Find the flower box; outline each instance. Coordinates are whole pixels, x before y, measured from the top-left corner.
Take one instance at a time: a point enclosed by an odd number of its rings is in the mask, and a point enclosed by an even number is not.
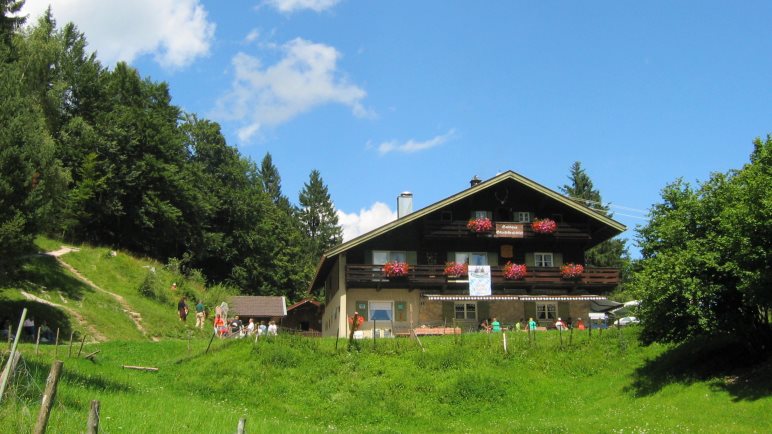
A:
[[[454,278],[468,275],[468,264],[464,263],[448,262],[445,265],[444,274],[448,277]]]
[[[561,272],[562,278],[567,279],[575,279],[580,278],[584,271],[584,267],[581,264],[567,263],[561,267]]]
[[[521,280],[525,278],[527,272],[527,268],[525,264],[515,264],[511,262],[507,262],[504,267],[503,271],[504,273],[504,277],[509,280]]]
[[[486,217],[480,217],[482,218],[477,218],[469,220],[467,224],[467,227],[470,231],[478,233],[490,232],[493,229],[493,225],[490,219]]]
[[[546,218],[544,219],[536,219],[531,223],[531,227],[534,232],[538,234],[550,234],[554,233],[557,229],[557,223],[551,219]]]
[[[409,265],[405,262],[394,261],[390,261],[383,265],[383,275],[390,278],[399,277],[404,277],[408,276],[409,270]]]

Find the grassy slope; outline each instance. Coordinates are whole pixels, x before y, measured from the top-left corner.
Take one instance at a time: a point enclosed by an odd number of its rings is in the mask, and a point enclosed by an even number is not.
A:
[[[238,418],[246,415],[251,432],[470,432],[673,432],[696,431],[721,432],[772,432],[772,398],[769,394],[769,377],[772,372],[768,363],[754,375],[767,383],[750,392],[730,387],[722,377],[697,380],[642,376],[640,368],[669,349],[663,346],[639,347],[631,330],[622,336],[610,331],[601,338],[575,335],[572,346],[560,351],[557,332],[540,333],[538,347],[529,347],[525,334],[510,335],[510,354],[503,354],[499,341],[484,335],[424,338],[425,353],[411,340],[379,340],[374,351],[371,340],[363,343],[361,351],[334,350],[335,340],[283,336],[254,346],[251,341],[215,341],[212,354],[202,355],[208,340],[194,339],[188,354],[185,341],[143,342],[111,342],[89,346],[102,350],[96,363],[72,359],[66,360],[57,409],[50,421],[57,432],[74,432],[84,425],[90,399],[102,400],[103,428],[109,432],[168,432],[173,429],[208,433],[233,432]],[[0,431],[25,432],[32,423],[37,405],[34,400],[15,400],[10,408],[0,409]],[[47,346],[45,355],[27,357],[32,370],[37,370],[41,385],[53,350]],[[159,366],[159,373],[122,370],[120,364]]]

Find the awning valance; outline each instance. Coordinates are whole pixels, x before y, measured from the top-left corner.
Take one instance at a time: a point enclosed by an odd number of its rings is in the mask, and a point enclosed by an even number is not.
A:
[[[578,295],[574,296],[566,295],[499,295],[483,296],[453,295],[427,294],[422,296],[431,301],[587,301],[606,300],[607,297],[595,295]]]

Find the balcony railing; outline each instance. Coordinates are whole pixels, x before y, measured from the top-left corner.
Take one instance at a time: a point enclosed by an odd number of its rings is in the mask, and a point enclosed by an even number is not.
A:
[[[591,238],[589,231],[585,224],[564,222],[559,223],[555,233],[547,235],[541,235],[532,231],[530,223],[494,222],[494,230],[489,233],[485,233],[479,234],[471,232],[467,227],[468,221],[457,220],[451,221],[427,220],[423,224],[424,236],[427,238],[453,238],[468,237],[472,235],[479,236],[483,235],[495,236],[495,231],[496,223],[518,224],[523,226],[523,238],[544,237],[553,237],[557,239],[563,239],[586,240]]]
[[[578,279],[563,279],[560,268],[550,267],[539,268],[529,267],[525,278],[520,280],[509,280],[504,277],[503,266],[491,266],[492,286],[500,288],[510,287],[515,288],[542,288],[567,289],[580,287],[590,289],[610,289],[617,285],[620,279],[619,270],[614,268],[596,268],[586,267],[583,274]],[[466,277],[453,278],[444,275],[444,265],[411,265],[407,276],[394,278],[385,277],[380,265],[368,265],[348,264],[346,268],[346,279],[348,287],[385,287],[436,288],[466,284]]]

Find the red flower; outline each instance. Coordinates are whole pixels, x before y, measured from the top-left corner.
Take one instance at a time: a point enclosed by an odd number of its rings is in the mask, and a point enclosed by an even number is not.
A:
[[[532,229],[535,233],[544,234],[551,234],[555,232],[557,228],[557,225],[555,221],[551,219],[546,218],[544,219],[538,219],[534,220],[531,224]]]
[[[348,323],[352,330],[357,330],[361,327],[364,322],[364,317],[360,315],[357,312],[353,317],[351,316],[348,317]],[[354,321],[354,316],[357,320],[355,325]]]
[[[389,277],[398,277],[407,276],[409,271],[409,265],[405,262],[401,262],[394,260],[396,261],[390,261],[383,265],[383,272],[384,276]]]
[[[464,276],[468,274],[468,264],[464,263],[448,262],[445,265],[444,274],[447,276]]]
[[[486,232],[491,231],[493,227],[492,223],[490,219],[486,217],[480,217],[482,218],[477,218],[469,220],[467,224],[467,228],[471,231],[476,232]]]
[[[584,268],[581,264],[567,263],[561,267],[561,274],[563,278],[567,279],[571,279],[580,277],[584,273]]]
[[[511,262],[506,263],[503,270],[505,278],[511,280],[520,280],[525,277],[527,272],[527,268],[525,264],[515,264]]]

